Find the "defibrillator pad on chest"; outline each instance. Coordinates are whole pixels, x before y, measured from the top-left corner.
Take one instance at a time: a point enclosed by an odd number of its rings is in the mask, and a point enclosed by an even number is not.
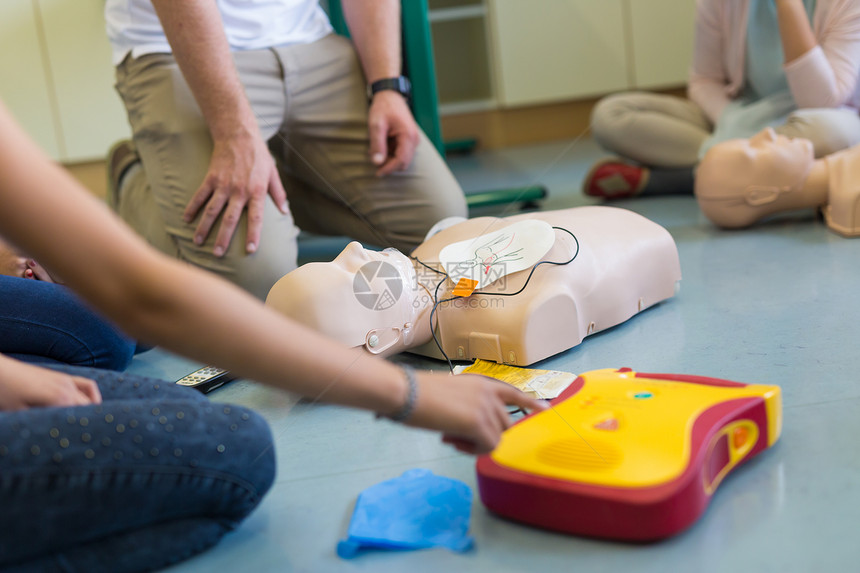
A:
[[[539,262],[551,248],[555,240],[555,235],[552,227],[549,223],[539,220],[526,220],[511,224],[499,230],[470,239],[450,244],[440,251],[440,261],[449,277],[454,283],[469,282],[474,285],[473,290],[481,289],[507,275],[530,268]]]

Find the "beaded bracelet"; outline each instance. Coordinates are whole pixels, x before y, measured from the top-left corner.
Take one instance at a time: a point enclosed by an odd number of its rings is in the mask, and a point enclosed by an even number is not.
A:
[[[402,422],[408,419],[412,414],[414,410],[417,398],[417,382],[414,369],[410,366],[406,365],[400,365],[403,371],[407,380],[408,386],[408,392],[404,405],[397,411],[390,415],[384,415],[378,414],[377,417],[385,417],[396,422]]]

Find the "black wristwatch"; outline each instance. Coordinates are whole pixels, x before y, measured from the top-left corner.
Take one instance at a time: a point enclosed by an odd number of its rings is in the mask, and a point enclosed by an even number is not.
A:
[[[380,91],[391,90],[398,92],[407,100],[407,103],[411,103],[412,90],[410,81],[403,75],[398,77],[381,79],[372,83],[367,86],[367,96],[369,101],[372,101],[374,95]]]

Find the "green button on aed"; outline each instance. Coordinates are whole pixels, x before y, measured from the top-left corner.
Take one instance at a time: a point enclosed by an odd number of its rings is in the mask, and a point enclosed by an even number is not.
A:
[[[632,396],[636,399],[649,399],[653,397],[653,393],[649,392],[639,392],[637,393]]]

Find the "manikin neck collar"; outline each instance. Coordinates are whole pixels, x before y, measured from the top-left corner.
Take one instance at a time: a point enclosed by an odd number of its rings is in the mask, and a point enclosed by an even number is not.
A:
[[[363,345],[367,351],[373,354],[378,354],[384,352],[399,342],[409,345],[414,337],[416,319],[422,305],[416,303],[417,290],[425,291],[418,286],[416,273],[411,260],[405,255],[395,249],[384,249],[384,253],[388,254],[387,262],[396,268],[403,282],[403,289],[392,310],[394,319],[391,324],[372,329],[367,332]]]

